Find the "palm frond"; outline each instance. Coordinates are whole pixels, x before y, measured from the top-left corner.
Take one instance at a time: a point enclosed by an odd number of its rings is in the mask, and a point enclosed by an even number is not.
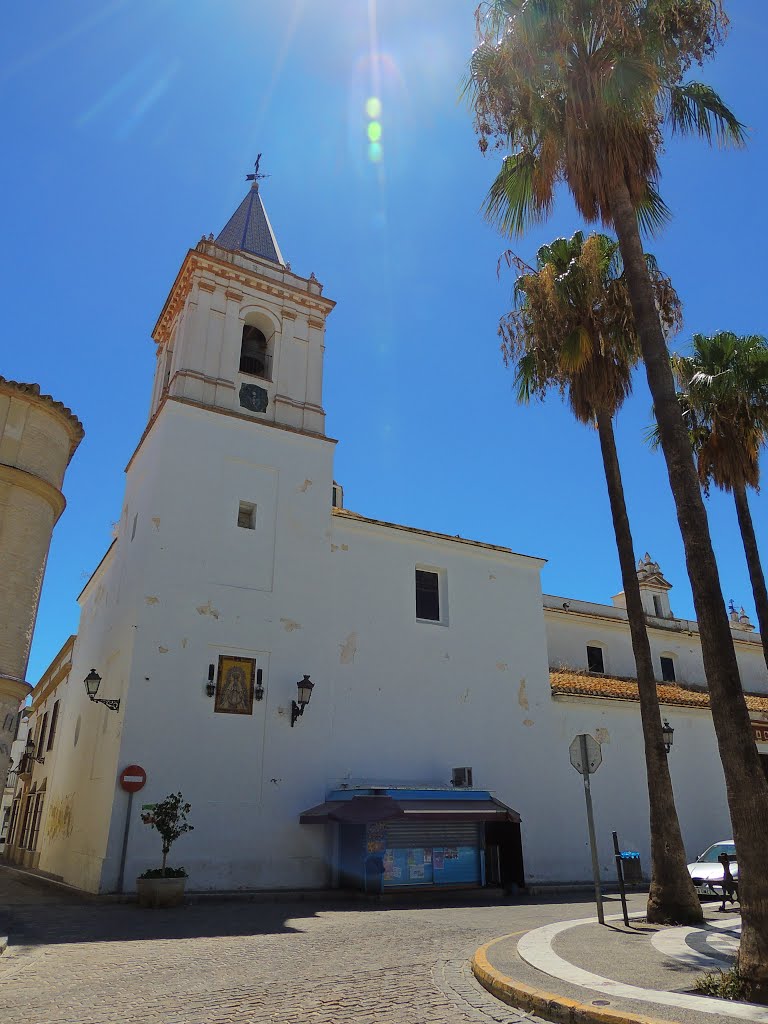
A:
[[[644,198],[636,207],[637,218],[641,231],[652,236],[658,235],[670,220],[672,216],[671,212],[653,183],[649,182]]]
[[[520,356],[517,362],[515,370],[514,384],[516,395],[516,399],[519,404],[529,404],[537,390],[538,378],[535,353],[529,351]]]
[[[504,158],[501,169],[492,185],[485,202],[484,213],[487,219],[495,223],[504,234],[521,234],[531,225],[542,220],[545,210],[535,196],[534,185],[534,176],[536,168],[536,159],[533,153],[521,152]]]
[[[742,146],[746,143],[747,130],[714,89],[703,83],[689,82],[681,85],[673,85],[667,88],[664,94],[667,106],[666,112],[673,134],[696,134],[711,142],[714,136],[719,145],[729,145]]]
[[[591,335],[584,325],[579,325],[563,340],[560,352],[560,366],[563,372],[571,377],[583,370],[593,356],[593,347]]]
[[[619,53],[611,60],[609,71],[604,80],[604,90],[603,97],[608,107],[630,108],[642,101],[646,96],[657,88],[657,72],[652,62],[642,57],[626,53]]]

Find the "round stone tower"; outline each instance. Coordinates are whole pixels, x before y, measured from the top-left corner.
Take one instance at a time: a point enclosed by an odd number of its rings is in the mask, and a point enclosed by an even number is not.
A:
[[[66,505],[61,489],[65,471],[84,434],[82,425],[69,409],[48,395],[41,395],[39,385],[14,382],[0,377],[0,785],[8,764],[2,747],[10,746],[18,704],[30,690],[25,678],[43,576],[53,528]]]

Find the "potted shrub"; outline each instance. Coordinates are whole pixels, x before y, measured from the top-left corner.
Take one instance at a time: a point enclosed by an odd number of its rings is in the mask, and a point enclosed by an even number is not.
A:
[[[159,832],[162,842],[162,864],[160,868],[147,870],[137,880],[138,903],[145,907],[169,907],[183,904],[187,874],[184,868],[167,868],[167,858],[172,844],[183,834],[194,829],[186,820],[191,807],[179,792],[167,797],[141,816],[143,822]]]

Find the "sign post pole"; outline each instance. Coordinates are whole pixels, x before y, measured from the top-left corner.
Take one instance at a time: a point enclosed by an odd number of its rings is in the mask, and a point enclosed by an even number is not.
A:
[[[146,771],[139,765],[129,765],[121,773],[118,780],[122,789],[128,792],[128,802],[124,829],[117,889],[118,893],[122,893],[124,889],[124,878],[130,825],[134,793],[142,789],[146,782]]]
[[[587,814],[588,829],[591,853],[592,867],[598,918],[600,924],[604,924],[604,917],[595,831],[590,782],[590,774],[594,773],[602,762],[601,746],[591,735],[581,734],[572,741],[569,749],[571,764],[583,777]]]
[[[580,740],[583,768],[583,775],[589,836],[598,920],[600,924],[604,924],[604,917],[597,850],[591,794],[587,747],[587,735],[581,734]]]
[[[119,874],[117,886],[118,893],[123,893],[124,889],[124,878],[128,841],[134,793],[129,790],[126,816],[123,837]]]

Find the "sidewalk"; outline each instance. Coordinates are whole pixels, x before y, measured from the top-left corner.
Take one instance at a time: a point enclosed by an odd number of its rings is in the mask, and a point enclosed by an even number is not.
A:
[[[644,921],[644,897],[630,898],[630,928],[625,927],[617,899],[605,902],[606,925],[600,926],[595,917],[566,921],[492,940],[474,954],[473,970],[480,983],[503,1001],[535,1013],[547,1019],[569,1024],[593,1022],[672,1021],[682,1024],[731,1024],[740,1019],[768,1024],[768,1008],[703,997],[694,991],[694,979],[715,968],[726,970],[732,965],[738,948],[740,925],[738,910],[721,913],[717,902],[705,905],[705,928],[674,928],[649,925]]]

